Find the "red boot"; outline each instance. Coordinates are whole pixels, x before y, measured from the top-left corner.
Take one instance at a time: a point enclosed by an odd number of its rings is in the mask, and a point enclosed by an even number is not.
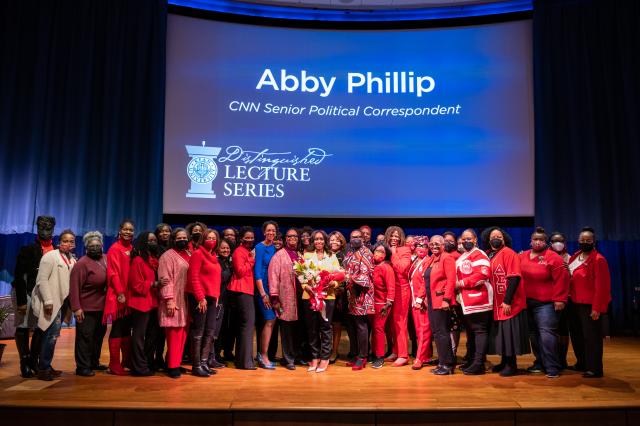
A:
[[[122,376],[127,375],[129,374],[122,368],[120,360],[120,352],[121,348],[122,338],[109,338],[109,350],[110,358],[108,372],[111,374]]]
[[[358,371],[364,369],[366,366],[367,359],[366,357],[364,358],[358,358],[352,367],[353,372],[354,371]]]
[[[126,368],[130,370],[132,369],[131,352],[131,336],[121,338],[122,361],[121,365],[123,369]]]

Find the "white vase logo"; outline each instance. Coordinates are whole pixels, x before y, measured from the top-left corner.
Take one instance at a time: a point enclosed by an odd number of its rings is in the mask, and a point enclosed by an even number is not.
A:
[[[205,141],[202,141],[202,145],[186,145],[185,147],[191,159],[187,166],[187,174],[191,182],[191,187],[185,196],[189,198],[216,198],[216,195],[212,188],[212,182],[216,177],[218,172],[218,168],[215,160],[222,149],[218,147],[207,147]]]
[[[216,178],[218,169],[216,163],[211,158],[202,156],[197,156],[192,158],[187,167],[187,173],[192,182],[203,184],[211,182]]]

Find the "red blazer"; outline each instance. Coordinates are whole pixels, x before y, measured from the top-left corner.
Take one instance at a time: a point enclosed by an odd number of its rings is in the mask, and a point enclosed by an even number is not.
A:
[[[490,271],[490,262],[487,255],[482,251],[476,247],[472,251],[463,253],[456,261],[456,271],[457,281],[462,283],[463,287],[459,291],[457,300],[460,304],[465,315],[493,310],[493,290],[489,281]]]
[[[209,252],[204,246],[201,246],[193,252],[190,258],[187,279],[187,285],[185,291],[194,295],[197,301],[201,301],[207,296],[217,298],[220,296],[221,277],[222,271],[216,255]]]
[[[422,258],[416,258],[410,268],[409,273],[409,279],[412,299],[411,300],[411,306],[413,306],[418,298],[424,302],[426,298],[426,289],[424,279],[424,273],[426,269],[427,262],[429,261],[429,256]]]
[[[430,291],[431,295],[432,309],[442,309],[442,303],[445,299],[450,305],[455,303],[454,294],[455,296],[456,270],[456,266],[454,258],[450,254],[442,253],[438,256],[432,256],[428,259],[424,269],[425,271],[431,266],[430,281]],[[421,276],[422,285],[425,286],[424,273]]]
[[[411,257],[411,248],[404,246],[400,247],[397,247],[395,253],[392,255],[391,262],[394,271],[396,275],[396,285],[401,287],[404,286],[409,286],[409,282],[408,275],[412,262]]]
[[[123,245],[121,240],[117,240],[109,249],[106,256],[107,264],[107,292],[103,317],[103,323],[107,323],[127,315],[127,306],[118,302],[116,297],[120,294],[127,294],[127,290],[130,270],[130,252],[132,248],[131,244]]]
[[[513,297],[510,314],[506,316],[501,306],[506,295],[507,283],[507,279],[511,277],[521,277],[520,263],[520,259],[519,255],[509,247],[503,247],[490,259],[491,269],[490,281],[493,288],[494,296],[494,320],[507,320],[519,314],[522,310],[526,308],[526,295],[524,285],[521,280]]]
[[[611,295],[610,274],[607,261],[603,256],[594,249],[587,258],[572,274],[570,284],[570,297],[573,302],[583,304],[588,304],[592,305],[592,310],[602,313],[606,313],[608,309],[608,305],[611,300]],[[570,258],[569,265],[582,253],[579,251]]]
[[[243,246],[239,246],[233,253],[232,257],[233,275],[227,289],[236,292],[254,295],[255,287],[253,270],[255,263],[255,258],[251,257],[249,251]]]
[[[150,286],[157,280],[155,271],[142,257],[138,256],[132,260],[129,275],[129,294],[127,302],[129,307],[142,312],[147,312],[158,307],[158,298],[157,289]]]
[[[522,279],[525,289],[526,297],[541,302],[567,302],[570,278],[567,266],[561,256],[550,249],[548,249],[531,259],[531,249],[520,254]]]
[[[374,304],[384,304],[388,301],[394,301],[395,293],[395,273],[390,263],[385,261],[375,266],[373,273],[374,297]]]

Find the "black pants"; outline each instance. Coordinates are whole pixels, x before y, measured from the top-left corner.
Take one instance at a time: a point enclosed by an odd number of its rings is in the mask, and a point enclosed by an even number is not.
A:
[[[433,337],[438,355],[439,363],[441,365],[449,367],[453,367],[455,363],[450,335],[450,319],[451,317],[449,312],[441,309],[432,309],[431,305],[428,306],[428,314]]]
[[[297,325],[297,321],[284,321],[278,319],[279,326],[282,346],[283,363],[287,365],[293,365],[295,361],[296,355],[295,341],[294,339]]]
[[[144,312],[131,308],[132,336],[131,350],[132,372],[144,373],[150,370],[149,361],[154,358],[156,345],[159,336],[161,332],[158,321],[157,309]]]
[[[346,322],[346,328],[349,341],[349,356],[356,356],[358,352],[358,338],[357,331],[355,328],[355,322],[351,314],[345,312]]]
[[[229,293],[225,292],[225,296],[221,298],[222,302],[222,310],[218,318],[218,324],[221,321],[215,344],[216,353],[224,352],[224,355],[229,356],[234,352],[235,344],[235,339],[238,333],[236,320]]]
[[[229,296],[232,300],[232,304],[234,308],[234,315],[237,326],[238,333],[236,337],[235,366],[240,369],[254,368],[253,353],[253,336],[255,321],[255,316],[254,297],[251,295],[227,290]]]
[[[84,321],[76,323],[75,352],[74,350],[77,370],[90,370],[96,368],[99,364],[100,355],[103,341],[106,331],[106,325],[102,324],[102,311],[96,312],[84,312]]]
[[[299,319],[296,323],[295,332],[295,337],[294,341],[296,346],[296,359],[309,360],[312,358],[308,335],[308,328],[304,319],[306,318],[304,303],[300,293],[297,296],[297,315]]]
[[[492,310],[487,312],[483,312],[464,315],[464,319],[467,336],[469,356],[474,364],[483,364],[488,348],[488,332],[493,314]]]
[[[131,315],[126,315],[126,316],[113,320],[110,333],[109,338],[120,338],[131,337],[132,333]]]
[[[411,349],[409,352],[414,359],[416,357],[418,345],[417,340],[417,335],[413,318],[413,310],[410,304],[409,308],[408,321],[408,331],[409,339],[411,342]]]
[[[218,314],[216,306],[215,298],[206,297],[207,303],[207,310],[203,313],[198,310],[198,303],[192,294],[188,294],[188,299],[191,310],[192,321],[190,329],[191,334],[191,338],[198,338],[202,339],[207,338],[213,338],[215,335],[217,319],[217,314]]]
[[[309,300],[303,300],[306,323],[311,354],[312,359],[316,359],[329,360],[332,350],[333,337],[332,328],[332,319],[335,306],[335,300],[325,300],[326,321],[321,317],[321,312],[315,311],[311,309]]]
[[[351,323],[352,330],[355,332],[355,337],[354,341],[355,345],[355,355],[360,358],[367,358],[369,353],[368,340],[368,332],[369,328],[367,315],[348,315],[348,319]]]
[[[594,321],[591,317],[592,306],[588,304],[571,303],[570,307],[569,322],[571,340],[575,355],[577,359],[577,366],[597,374],[603,374],[603,336],[602,317]]]

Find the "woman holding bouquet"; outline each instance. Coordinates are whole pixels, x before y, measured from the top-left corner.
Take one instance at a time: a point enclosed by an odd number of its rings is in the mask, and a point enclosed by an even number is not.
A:
[[[311,349],[312,359],[308,371],[320,373],[325,371],[328,366],[332,348],[332,330],[331,323],[335,306],[335,291],[344,276],[340,277],[340,264],[335,254],[330,251],[328,235],[324,231],[318,230],[312,233],[312,241],[311,248],[304,253],[304,262],[308,270],[318,272],[310,279],[303,279],[302,287],[304,292],[302,297],[305,315],[305,320],[308,331],[309,344]],[[310,274],[306,272],[305,278]]]

